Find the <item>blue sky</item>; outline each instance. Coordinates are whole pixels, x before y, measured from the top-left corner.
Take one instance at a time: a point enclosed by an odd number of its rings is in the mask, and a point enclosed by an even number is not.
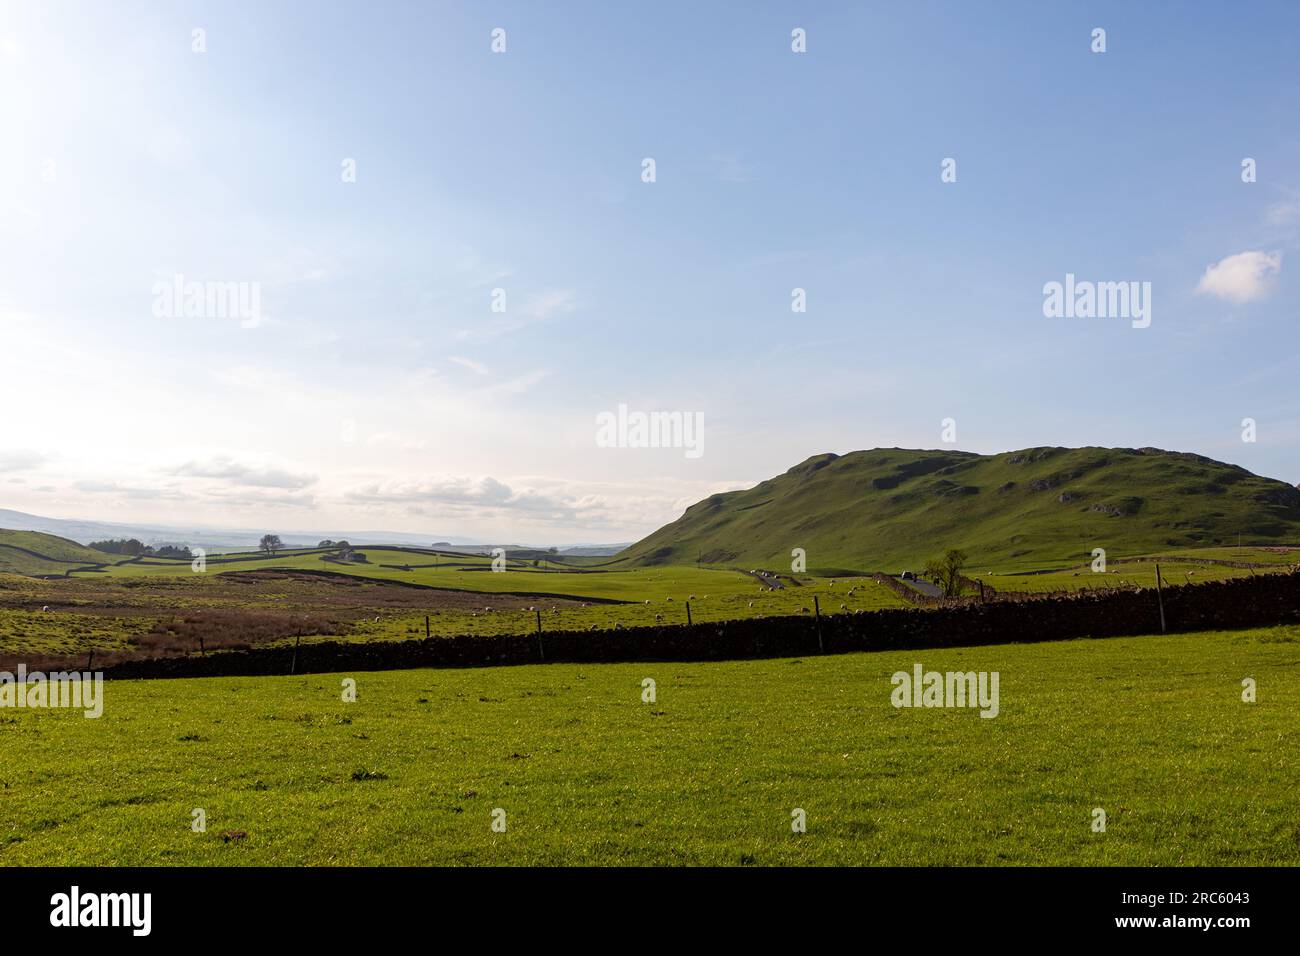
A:
[[[941,420],[956,419],[958,448],[986,453],[1035,445],[1157,446],[1207,454],[1295,484],[1300,478],[1300,358],[1295,271],[1300,233],[1300,6],[1219,4],[727,3],[240,3],[11,3],[0,14],[0,371],[11,413],[0,436],[0,505],[54,516],[294,529],[384,528],[466,538],[556,543],[637,538],[710,492],[752,484],[817,453],[883,446],[941,448]],[[1043,317],[1043,285],[1069,273],[1088,280],[1151,282],[1153,321]],[[703,414],[706,453],[596,446],[595,417],[618,406]],[[151,311],[154,284],[180,274],[191,280],[258,284],[262,314],[255,328],[224,318],[160,318]],[[807,30],[807,53],[790,51],[793,28]],[[807,313],[790,312],[794,287],[806,289]],[[957,182],[939,181],[944,158],[957,160]],[[1241,182],[1242,158],[1257,161],[1257,182]],[[1090,51],[1093,28],[1106,29],[1106,53]],[[506,290],[506,313],[491,312],[492,289]],[[1240,440],[1245,417],[1257,420],[1257,442]],[[506,53],[489,49],[495,27],[506,29]],[[656,182],[641,182],[643,158],[656,160]],[[193,52],[193,29],[205,30],[206,53]],[[343,182],[343,160],[356,160],[356,182]]]

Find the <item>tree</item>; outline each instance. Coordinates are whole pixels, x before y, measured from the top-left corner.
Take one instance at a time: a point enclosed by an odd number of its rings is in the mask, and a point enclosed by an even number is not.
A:
[[[137,539],[114,539],[89,543],[89,547],[93,549],[108,553],[138,556],[148,553],[152,550]]]
[[[335,542],[329,539],[326,539],[319,542],[317,548],[330,548],[335,546]]]
[[[933,581],[942,591],[945,597],[955,597],[961,593],[963,586],[961,571],[968,557],[962,550],[950,549],[942,558],[929,561],[925,566],[923,575]]]
[[[260,545],[260,549],[270,554],[274,553],[277,550],[283,548],[283,543],[278,535],[272,534],[266,534],[261,538]]]

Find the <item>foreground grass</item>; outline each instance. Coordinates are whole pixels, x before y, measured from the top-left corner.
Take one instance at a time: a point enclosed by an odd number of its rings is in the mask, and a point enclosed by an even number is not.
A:
[[[0,864],[1032,864],[1300,864],[1300,628],[1267,630],[715,664],[635,664],[357,673],[358,701],[340,701],[341,675],[109,683],[104,717],[94,721],[68,711],[0,710]],[[928,669],[995,670],[1001,673],[1001,715],[982,720],[974,710],[893,709],[889,675],[919,661]],[[1258,703],[1240,701],[1243,677],[1258,680]],[[1094,806],[1108,811],[1107,833],[1089,829]],[[808,833],[791,833],[792,809],[807,811]],[[191,832],[191,810],[207,812],[207,833]],[[489,828],[494,808],[507,811],[506,833]],[[657,702],[641,702],[645,677],[657,681]],[[246,838],[223,842],[228,830],[246,831]]]

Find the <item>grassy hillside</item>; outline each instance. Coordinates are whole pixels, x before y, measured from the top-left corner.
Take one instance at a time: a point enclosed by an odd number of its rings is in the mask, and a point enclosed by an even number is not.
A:
[[[68,539],[38,532],[4,530],[0,528],[0,572],[17,573],[30,575],[61,574],[71,568],[92,564],[99,564],[119,558],[95,551]]]
[[[66,710],[6,710],[0,718],[6,758],[0,768],[0,865],[600,864],[1289,865],[1300,863],[1296,627],[1265,630],[746,662],[537,666],[202,680],[107,682],[101,719]],[[1000,714],[991,720],[965,709],[894,709],[890,676],[918,662],[930,669],[1000,672]],[[1241,680],[1258,680],[1258,703],[1241,702]],[[356,703],[339,699],[343,676],[357,678]],[[807,834],[791,833],[792,809],[807,811]],[[193,809],[206,810],[207,832],[191,832]],[[494,808],[506,810],[506,833],[489,828]],[[1105,834],[1090,827],[1097,806],[1109,814]],[[657,681],[656,701],[642,703],[642,680]],[[222,841],[231,829],[247,838]]]
[[[749,490],[716,494],[690,507],[681,517],[620,554],[620,564],[676,564],[696,562],[789,569],[792,548],[805,548],[809,569],[897,570],[915,566],[953,546],[965,550],[976,564],[1013,568],[1079,564],[1100,546],[1112,556],[1162,552],[1167,549],[1242,544],[1300,544],[1300,491],[1286,483],[1256,476],[1239,467],[1190,454],[1149,449],[1043,448],[985,456],[965,452],[886,449],[817,456]]]

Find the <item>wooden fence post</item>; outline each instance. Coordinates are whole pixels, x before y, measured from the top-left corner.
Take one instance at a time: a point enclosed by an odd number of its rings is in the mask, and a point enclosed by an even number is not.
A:
[[[688,627],[692,625],[692,619],[691,615],[690,604],[688,600],[685,605],[686,609]]]
[[[1166,632],[1166,621],[1163,603],[1160,568],[1157,562],[1155,567],[1156,577],[1156,582],[1159,610],[1160,615],[1161,631],[1162,634]]]
[[[430,619],[427,614],[425,618],[426,634],[426,639],[429,639],[431,635],[430,630]]]
[[[539,651],[539,659],[544,662],[544,649],[542,637],[542,628],[541,624],[540,607],[536,609],[536,620],[537,636]]]
[[[296,637],[293,653],[291,660],[291,664],[290,675],[294,674],[296,671],[296,661],[298,654],[298,650],[302,636],[299,633]]]
[[[814,594],[814,603],[816,627],[819,649],[819,653],[825,653],[821,626],[820,612],[818,596]]]

